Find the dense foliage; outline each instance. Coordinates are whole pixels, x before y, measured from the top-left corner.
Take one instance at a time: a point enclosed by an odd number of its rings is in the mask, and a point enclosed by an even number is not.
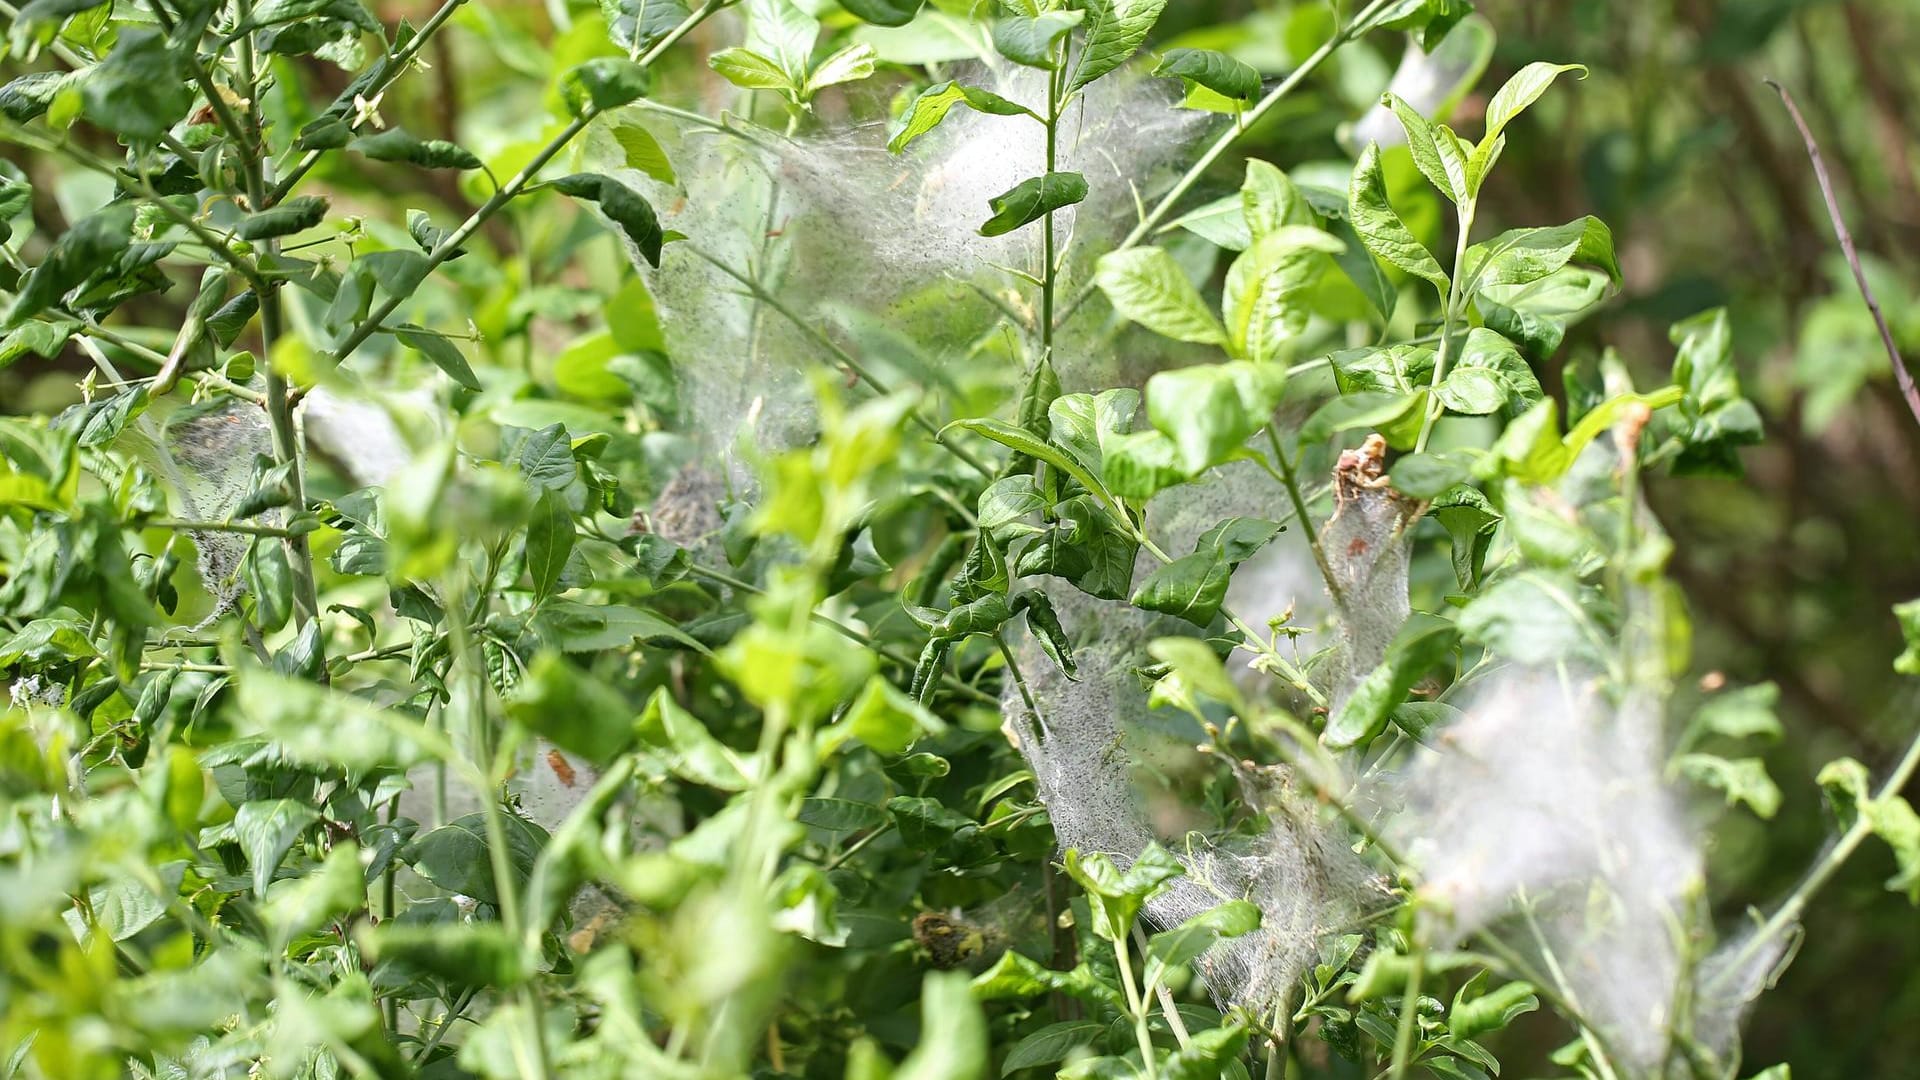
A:
[[[1889,891],[1920,903],[1920,817],[1901,794],[1920,760],[1909,717],[1771,774],[1830,684],[1689,547],[1703,518],[1700,551],[1749,558],[1738,478],[1759,494],[1862,394],[1914,440],[1857,297],[1810,298],[1822,224],[1791,144],[1738,85],[1738,144],[1784,194],[1776,244],[1791,279],[1736,265],[1711,290],[1664,265],[1696,256],[1667,185],[1710,140],[1657,104],[1670,40],[1580,3],[1556,17],[1457,0],[1280,3],[1243,16],[1160,0],[452,0],[413,12],[342,0],[30,0],[8,16],[0,166],[0,675],[0,1076],[890,1077],[1380,1077],[1786,1077],[1740,1049],[1747,1011],[1826,930],[1811,904],[1858,852]],[[1846,707],[1881,708],[1920,667],[1920,609],[1859,568],[1828,609],[1849,613]],[[1810,50],[1824,24],[1785,3],[1679,6],[1710,83],[1796,25]],[[1794,476],[1782,531],[1815,546],[1855,504]],[[1790,395],[1738,356],[1797,334]],[[1879,205],[1873,180],[1849,170],[1851,206]],[[1864,65],[1878,109],[1900,84]],[[1609,124],[1575,160],[1572,126]],[[1911,199],[1912,166],[1894,166],[1886,188]]]

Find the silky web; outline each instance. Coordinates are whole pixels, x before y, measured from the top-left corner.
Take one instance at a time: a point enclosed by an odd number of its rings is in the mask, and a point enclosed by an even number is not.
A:
[[[1010,318],[1030,322],[1038,313],[1032,289],[1002,268],[1029,270],[1040,261],[1041,229],[1034,225],[997,238],[979,236],[992,199],[1045,170],[1044,129],[1025,117],[985,116],[957,107],[943,124],[899,154],[889,153],[884,123],[844,126],[790,138],[759,128],[728,133],[692,126],[676,131],[671,122],[638,110],[626,115],[660,137],[671,158],[678,182],[669,185],[629,167],[612,134],[591,134],[584,157],[639,190],[657,210],[663,227],[686,237],[667,244],[656,269],[629,250],[649,287],[679,383],[682,428],[696,435],[736,488],[752,484],[735,448],[742,438],[770,449],[796,445],[813,434],[809,374],[837,366],[836,347],[892,382],[952,393],[984,363],[1005,366]],[[1090,196],[1055,215],[1061,262],[1060,296],[1090,279],[1093,260],[1137,224],[1142,203],[1172,183],[1187,144],[1204,131],[1210,117],[1176,108],[1171,89],[1157,81],[1126,83],[1116,79],[1096,84],[1061,120],[1058,169],[1083,173]],[[1099,304],[1089,304],[1055,336],[1055,364],[1069,390],[1112,384],[1121,365],[1106,340],[1110,327]],[[1044,79],[1036,72],[1001,69],[958,73],[961,79],[1034,107],[1044,106]],[[1128,360],[1138,379],[1161,365],[1152,349]]]
[[[1157,929],[1169,928],[1229,900],[1247,900],[1260,907],[1264,919],[1258,931],[1217,944],[1196,966],[1221,1007],[1238,1004],[1268,1016],[1282,1003],[1299,975],[1318,957],[1322,942],[1353,925],[1364,884],[1356,862],[1308,800],[1289,789],[1284,771],[1243,778],[1243,798],[1262,813],[1263,828],[1255,836],[1215,837],[1168,827],[1192,816],[1166,804],[1135,767],[1152,754],[1147,693],[1134,669],[1151,661],[1144,649],[1153,638],[1181,632],[1176,624],[1118,603],[1098,601],[1062,590],[1055,596],[1065,628],[1075,642],[1079,681],[1069,681],[1029,639],[1015,651],[1034,707],[1011,685],[1001,699],[1007,730],[1031,766],[1061,848],[1105,853],[1124,866],[1156,839],[1169,848],[1187,871],[1145,904],[1145,917]]]
[[[258,405],[233,397],[222,397],[210,402],[165,411],[152,409],[129,428],[126,438],[141,464],[161,482],[177,515],[192,522],[226,523],[251,489],[257,461],[271,457],[271,437],[265,413]],[[232,607],[246,589],[240,573],[252,540],[247,534],[197,528],[188,532],[197,550],[197,568],[205,590],[214,599],[214,607],[194,629],[204,628]],[[273,520],[274,513],[246,520]]]
[[[1486,679],[1461,704],[1464,713],[1386,785],[1392,811],[1386,833],[1418,868],[1418,903],[1425,934],[1444,948],[1517,911],[1521,933],[1508,936],[1529,945],[1617,1056],[1643,1070],[1665,1057],[1684,957],[1677,933],[1701,881],[1702,859],[1697,837],[1662,773],[1656,740],[1644,736],[1656,726],[1647,715],[1603,702],[1591,678],[1552,670],[1512,669]]]

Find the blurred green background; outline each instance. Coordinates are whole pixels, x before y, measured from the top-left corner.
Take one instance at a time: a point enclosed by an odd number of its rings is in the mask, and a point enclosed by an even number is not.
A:
[[[1724,303],[1733,312],[1745,389],[1763,411],[1768,439],[1745,453],[1745,479],[1654,479],[1649,495],[1676,542],[1673,569],[1692,607],[1696,672],[1778,684],[1788,736],[1768,760],[1788,799],[1771,825],[1733,814],[1715,831],[1713,882],[1728,921],[1786,891],[1832,832],[1812,777],[1823,762],[1847,753],[1881,766],[1916,723],[1916,697],[1890,671],[1900,638],[1888,607],[1920,594],[1914,507],[1920,507],[1920,429],[1906,408],[1837,248],[1804,149],[1764,77],[1792,88],[1822,142],[1842,205],[1903,350],[1919,355],[1920,77],[1920,4],[1910,0],[1481,0],[1478,9],[1497,34],[1488,72],[1451,113],[1455,127],[1475,129],[1486,91],[1531,59],[1582,62],[1593,70],[1586,83],[1549,97],[1519,123],[1482,205],[1480,230],[1561,222],[1592,211],[1614,228],[1627,288],[1568,337],[1566,360],[1614,347],[1638,372],[1664,371],[1672,359],[1665,328],[1680,317]],[[1748,1061],[1790,1061],[1797,1079],[1920,1076],[1920,915],[1881,888],[1893,865],[1883,845],[1868,845],[1815,904],[1799,957],[1748,1024]],[[566,0],[474,0],[431,48],[431,71],[401,82],[380,106],[412,130],[484,149],[539,135],[552,73],[571,62]],[[448,276],[490,298],[470,311],[494,350],[519,349],[522,364],[594,326],[622,271],[616,262],[577,256],[580,219],[537,216],[489,227],[499,275],[455,263]],[[1242,150],[1284,166],[1341,155],[1346,129],[1376,100],[1399,61],[1402,43],[1384,34],[1344,53],[1246,138]],[[1270,75],[1282,75],[1322,37],[1326,0],[1174,0],[1157,37],[1233,52]],[[341,206],[393,225],[416,205],[455,221],[476,206],[475,193],[442,173],[338,167],[319,178]],[[78,357],[0,369],[0,410],[50,413],[77,397]],[[101,193],[10,147],[0,153],[34,175],[34,231],[53,236]],[[706,28],[662,76],[662,99],[714,111],[728,99],[696,62],[737,32],[726,21]],[[317,59],[298,65],[308,98],[338,91],[348,74]],[[1193,197],[1194,205],[1238,187],[1239,161],[1231,154]],[[425,0],[371,3],[387,24],[431,11]],[[177,314],[149,303],[121,317],[145,326],[177,324]],[[1559,1034],[1534,1016],[1543,1047]]]

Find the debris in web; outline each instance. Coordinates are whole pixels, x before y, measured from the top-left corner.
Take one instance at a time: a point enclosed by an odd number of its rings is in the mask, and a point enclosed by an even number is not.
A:
[[[1384,659],[1387,648],[1410,615],[1409,576],[1413,526],[1421,506],[1392,488],[1384,471],[1385,440],[1374,433],[1357,449],[1342,452],[1334,470],[1335,511],[1320,533],[1332,577],[1339,640],[1330,664],[1329,709],[1335,714],[1368,672]]]

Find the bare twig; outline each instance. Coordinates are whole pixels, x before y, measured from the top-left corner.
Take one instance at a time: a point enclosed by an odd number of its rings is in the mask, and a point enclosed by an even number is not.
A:
[[[1777,91],[1804,141],[1837,236],[1858,287],[1873,318],[1894,370],[1896,381],[1909,408],[1920,423],[1920,391],[1900,354],[1888,324],[1863,270],[1852,235],[1845,225],[1821,151],[1791,93],[1779,82],[1767,78],[1767,83]]]

